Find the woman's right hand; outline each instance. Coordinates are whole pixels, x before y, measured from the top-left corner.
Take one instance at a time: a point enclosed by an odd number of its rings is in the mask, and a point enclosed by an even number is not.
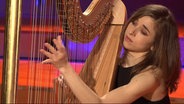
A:
[[[63,44],[62,43],[61,36],[57,36],[57,38],[55,39],[53,39],[54,45],[55,43],[56,48],[55,48],[51,45],[48,43],[44,43],[44,45],[49,51],[44,50],[46,49],[40,49],[40,52],[49,58],[47,59],[42,61],[42,63],[50,63],[52,64],[62,72],[63,67],[65,67],[69,64],[68,59],[67,53],[65,48]]]

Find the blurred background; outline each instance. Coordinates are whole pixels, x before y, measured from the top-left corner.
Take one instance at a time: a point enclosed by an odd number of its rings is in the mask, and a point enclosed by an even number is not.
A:
[[[184,1],[182,0],[122,0],[124,3],[126,7],[127,11],[127,15],[129,18],[131,14],[138,8],[143,6],[147,4],[161,4],[167,6],[173,13],[176,19],[176,20],[178,27],[180,40],[181,54],[182,68],[184,71],[184,11]],[[32,26],[33,24],[32,20],[35,19],[32,15],[33,8],[32,4],[33,0],[22,0],[23,4],[22,5],[22,24],[21,28],[20,45],[20,60],[28,60],[30,57],[30,52],[29,48],[31,48],[32,47],[28,44],[31,43],[31,37],[30,35],[32,32],[31,24]],[[87,57],[91,51],[98,37],[92,41],[88,43],[83,44],[70,41],[64,42],[67,43],[67,47],[70,55],[70,62],[74,62],[79,64],[75,65],[80,71],[80,69],[85,61]],[[1,38],[0,45],[0,69],[2,69],[3,52],[4,46],[4,32],[6,17],[6,0],[0,0],[0,40]],[[180,83],[179,88],[175,94],[170,95],[171,97],[184,98],[184,87],[184,74],[182,73],[181,79]],[[52,0],[35,0],[36,2],[36,6],[41,9],[40,5],[47,5],[52,2],[50,1]],[[88,7],[92,0],[80,0],[83,11]],[[53,30],[46,29],[47,32],[39,33],[40,34],[34,33],[40,36],[44,34],[44,35],[53,33],[53,31],[60,31],[56,29],[51,29]],[[43,16],[39,15],[35,18],[37,18],[41,19],[42,17]],[[55,9],[48,6],[48,9]],[[47,23],[48,27],[52,24]],[[55,17],[54,18],[53,16],[52,21],[54,21]],[[20,70],[24,70],[24,67],[23,69]]]
[[[183,0],[176,0],[178,1],[170,0],[137,0],[139,1],[131,0],[123,0],[124,3],[127,9],[128,17],[138,8],[147,4],[155,3],[156,4],[161,4],[167,6],[173,13],[176,19],[178,26],[180,40],[181,46],[181,55],[182,65],[184,68],[184,48],[183,50],[184,44],[184,15],[183,10],[184,12]],[[33,0],[22,0],[23,4],[22,5],[22,28],[20,46],[22,50],[20,52],[20,57],[23,58],[27,58],[27,55],[28,57],[30,53],[29,50],[24,49],[29,47],[28,46],[27,44],[21,44],[31,40],[29,36],[28,36],[31,31],[31,25],[33,25],[33,21],[32,23],[33,18],[32,14],[33,8],[32,4]],[[75,56],[71,56],[71,60],[80,61],[85,61],[86,57],[87,57],[96,41],[96,39],[94,39],[94,41],[84,44],[76,43],[68,41],[68,47],[71,53],[72,51],[81,53],[78,51],[83,50],[84,55],[78,54],[77,57],[75,54],[71,54],[76,56],[74,57]],[[1,1],[0,6],[0,39],[1,37],[0,45],[1,49],[0,50],[0,56],[2,59],[3,53],[3,48],[4,40],[3,42],[4,34],[4,29],[6,17],[6,4],[6,0],[0,0]],[[80,0],[82,9],[85,10],[91,2],[91,0]],[[38,8],[41,4],[49,5],[48,4],[50,0],[36,0]],[[37,16],[37,18],[42,18],[41,16]]]

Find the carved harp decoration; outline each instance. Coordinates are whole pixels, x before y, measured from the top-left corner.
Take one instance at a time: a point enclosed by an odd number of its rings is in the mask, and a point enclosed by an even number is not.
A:
[[[79,0],[48,0],[56,3],[56,8],[57,14],[59,18],[59,25],[62,26],[63,34],[71,40],[77,42],[87,43],[94,39],[98,34],[100,34],[98,39],[93,49],[90,54],[86,60],[84,65],[79,75],[89,87],[95,91],[99,96],[103,96],[106,93],[113,89],[114,77],[116,72],[117,60],[120,54],[121,48],[122,47],[120,43],[122,27],[126,18],[126,8],[121,0],[93,0],[87,9],[83,13],[80,7],[80,3]],[[3,79],[3,89],[10,88],[10,90],[3,91],[2,96],[3,96],[1,101],[5,101],[8,103],[12,102],[31,103],[78,103],[78,101],[65,82],[61,84],[58,80],[54,80],[54,84],[51,88],[29,87],[26,89],[30,89],[24,95],[20,93],[22,91],[16,91],[15,86],[14,88],[10,85],[6,84],[7,79]],[[14,69],[9,69],[5,66],[10,62],[5,61],[3,64],[3,71],[5,74],[8,69],[15,73],[3,75],[3,78],[10,76],[9,80],[12,80],[12,78],[16,78],[19,76],[16,76],[18,72],[14,71]],[[37,68],[41,67],[37,61],[33,60],[33,65],[29,65],[29,67]],[[40,30],[33,26],[33,30]],[[17,83],[15,79],[13,83],[18,85],[18,81]],[[10,48],[6,45],[5,48],[7,50]],[[20,100],[16,100],[23,97],[24,101],[19,99]],[[33,41],[37,41],[36,37],[35,37]],[[40,44],[34,44],[34,47],[38,45]],[[10,57],[19,57],[14,55]],[[18,38],[16,43],[20,43],[19,42]],[[33,80],[41,80],[35,78]],[[11,98],[7,97],[11,94]],[[10,58],[6,56],[7,60]],[[42,10],[45,7],[41,7]],[[33,32],[36,34],[39,32]],[[8,51],[14,51],[13,49]],[[17,89],[21,90],[19,87]],[[18,53],[18,50],[15,51]],[[37,69],[32,70],[36,71]],[[18,92],[17,94],[14,92]],[[29,94],[27,98],[27,94]],[[44,41],[40,42],[43,43]],[[35,50],[38,51],[39,49]]]
[[[82,42],[88,42],[92,40],[98,35],[105,25],[111,16],[112,10],[112,0],[93,0],[91,4],[89,6],[83,14],[82,11],[80,7],[80,1],[78,0],[68,0],[70,1],[64,0],[57,0],[57,9],[63,29],[68,38],[69,38],[73,41]]]

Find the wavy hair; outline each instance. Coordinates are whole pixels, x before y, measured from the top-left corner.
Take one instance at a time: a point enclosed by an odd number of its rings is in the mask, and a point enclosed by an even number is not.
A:
[[[180,54],[180,49],[178,33],[177,25],[173,15],[170,10],[166,7],[162,5],[154,4],[150,4],[140,8],[136,11],[134,13],[129,19],[123,28],[122,35],[123,39],[124,38],[124,34],[127,27],[129,23],[138,19],[144,16],[148,16],[152,17],[155,21],[156,26],[155,29],[156,33],[155,40],[153,44],[153,49],[151,50],[145,55],[145,59],[136,65],[133,73],[136,74],[140,73],[142,71],[148,67],[149,65],[154,66],[150,69],[154,69],[157,67],[161,69],[163,73],[163,77],[168,87],[169,92],[171,93],[177,89],[178,81],[178,80],[180,76],[181,67]],[[121,62],[122,64],[125,60],[127,56],[127,50],[125,49],[123,57],[121,58]]]

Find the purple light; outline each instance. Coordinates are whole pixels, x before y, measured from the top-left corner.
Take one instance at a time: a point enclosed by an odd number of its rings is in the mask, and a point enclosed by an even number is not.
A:
[[[70,41],[69,41],[67,46],[68,48],[69,57],[71,60],[80,61],[85,61],[89,54],[92,50],[98,38],[97,36],[94,40],[88,43],[78,43]]]
[[[180,38],[180,44],[181,56],[181,61],[183,69],[184,67],[184,37],[182,38]]]
[[[68,43],[68,52],[71,60],[80,61],[85,61],[88,56],[93,48],[98,38],[98,37],[96,38],[92,41],[88,43],[82,44],[84,43],[78,43],[70,41]],[[180,42],[181,56],[182,67],[184,68],[184,38],[180,38]],[[123,53],[123,50],[122,51]]]

